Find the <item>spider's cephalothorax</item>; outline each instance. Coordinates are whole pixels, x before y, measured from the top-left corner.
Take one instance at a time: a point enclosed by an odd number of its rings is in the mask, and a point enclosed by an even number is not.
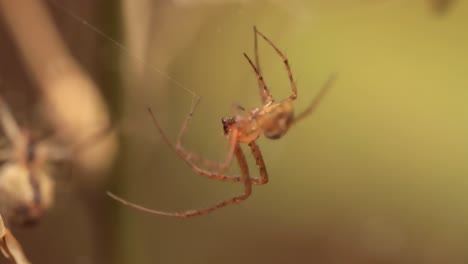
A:
[[[232,118],[223,117],[221,121],[223,125],[223,131],[225,136],[227,136],[228,135],[231,128],[235,123],[235,117],[230,117]]]
[[[247,113],[237,113],[232,117],[222,118],[223,132],[228,138],[230,147],[223,162],[216,162],[208,160],[182,147],[181,141],[190,120],[195,110],[198,100],[195,100],[181,128],[176,144],[171,143],[149,108],[149,111],[157,128],[168,145],[172,147],[177,154],[184,159],[196,173],[211,179],[234,182],[242,182],[244,186],[244,192],[237,196],[222,201],[209,207],[181,212],[167,212],[150,209],[130,202],[111,193],[108,193],[112,198],[126,205],[142,211],[158,215],[182,218],[187,218],[204,214],[225,206],[243,201],[251,195],[252,185],[261,185],[268,182],[268,175],[262,155],[256,141],[262,134],[269,139],[278,139],[285,135],[291,126],[312,112],[330,86],[333,78],[329,79],[307,109],[294,118],[293,102],[297,97],[297,90],[287,58],[271,41],[254,27],[255,65],[244,52],[245,57],[255,72],[262,101],[262,106],[254,109]],[[277,53],[282,59],[287,71],[290,82],[292,93],[289,97],[279,102],[275,102],[263,78],[260,67],[257,40],[258,35],[262,37]],[[255,159],[260,176],[259,178],[251,177],[245,157],[240,146],[241,143],[247,143]],[[223,173],[230,167],[233,156],[237,159],[241,174],[240,176],[231,176]],[[236,110],[245,110],[237,105]]]

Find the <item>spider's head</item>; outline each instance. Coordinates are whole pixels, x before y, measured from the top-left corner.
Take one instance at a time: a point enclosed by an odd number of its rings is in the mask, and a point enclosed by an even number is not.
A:
[[[226,136],[228,135],[232,125],[235,124],[235,118],[232,117],[230,118],[223,117],[221,121],[222,121],[224,134]]]

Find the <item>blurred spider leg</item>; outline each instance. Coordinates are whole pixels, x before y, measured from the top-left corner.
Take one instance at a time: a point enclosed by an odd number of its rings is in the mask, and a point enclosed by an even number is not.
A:
[[[264,79],[263,77],[257,68],[253,63],[246,53],[243,53],[243,54],[253,69],[256,75],[258,82],[260,86],[260,90],[263,90],[263,93],[267,95],[266,96],[265,99],[262,94],[262,101],[264,105],[268,104],[274,101],[264,81]]]
[[[5,236],[3,236],[0,241],[0,247],[3,255],[7,258],[10,263],[16,264],[16,262],[14,258],[14,256],[11,252],[8,246]],[[7,234],[5,231],[5,235]]]
[[[314,111],[319,104],[322,99],[329,90],[332,85],[336,79],[336,74],[332,74],[325,83],[322,87],[318,94],[317,94],[313,100],[305,110],[299,114],[297,116],[293,121],[293,125],[307,116]]]
[[[56,162],[65,160],[77,155],[100,143],[108,137],[112,136],[115,131],[115,124],[110,123],[89,134],[84,136],[80,141],[78,141],[67,147],[59,146],[50,142],[45,142],[48,146],[48,159]]]
[[[193,161],[197,159],[201,160],[201,158],[189,152],[183,152],[177,149],[177,148],[169,139],[162,129],[154,115],[150,107],[148,110],[153,120],[153,122],[156,127],[166,143],[168,145],[188,164],[189,164],[194,171],[201,175],[209,178],[218,180],[235,182],[240,181],[240,177],[232,176],[228,176],[217,173],[211,172],[207,170],[201,168]],[[231,152],[233,152],[235,145],[237,141],[237,130],[234,130],[230,137],[230,148],[229,152]],[[212,160],[210,164],[216,164]],[[218,167],[221,165],[217,165]],[[228,154],[229,159],[229,153]]]
[[[11,158],[13,154],[13,151],[9,148],[8,147],[9,142],[6,138],[2,137],[1,139],[0,137],[0,162],[5,162]]]
[[[18,125],[4,100],[0,96],[0,121],[3,127],[5,134],[9,140],[13,142],[17,140],[17,137],[20,133],[20,129]]]
[[[263,105],[265,105],[272,102],[273,100],[272,96],[264,81],[262,77],[262,79],[258,78],[258,84],[261,97]],[[261,70],[260,61],[259,63],[258,47],[257,30],[255,25],[254,28],[254,47],[255,59],[255,63],[257,70],[256,72],[258,72],[257,76],[263,76]]]
[[[4,256],[8,259],[8,263],[13,264],[26,264],[31,262],[26,258],[23,249],[21,245],[15,237],[7,227],[5,227],[3,219],[0,214],[0,250]]]
[[[167,212],[150,209],[146,207],[132,203],[113,194],[109,192],[106,193],[112,198],[121,203],[125,205],[144,212],[157,215],[164,216],[182,218],[188,218],[205,214],[226,206],[233,204],[238,203],[247,199],[251,194],[252,188],[252,184],[251,180],[249,176],[248,167],[245,157],[238,143],[235,148],[235,154],[239,164],[242,174],[241,180],[244,184],[244,193],[240,195],[220,202],[212,206],[200,209],[195,210],[191,210],[183,212]]]
[[[242,106],[236,103],[233,103],[231,107],[231,109],[234,115],[244,114],[246,109]]]
[[[292,95],[290,95],[290,99],[294,100],[295,99],[297,98],[297,90],[293,77],[292,73],[287,57],[277,48],[275,44],[259,31],[255,28],[255,32],[259,35],[273,47],[278,54],[282,59],[287,71],[290,82],[291,87],[292,91]]]
[[[255,141],[251,141],[248,145],[255,159],[258,170],[259,168],[261,178],[259,179],[251,179],[252,183],[256,185],[262,185],[267,183],[269,179],[268,180],[268,175],[266,167],[259,147],[258,146]]]

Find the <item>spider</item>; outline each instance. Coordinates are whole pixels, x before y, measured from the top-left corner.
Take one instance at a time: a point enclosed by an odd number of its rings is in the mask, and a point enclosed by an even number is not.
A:
[[[5,218],[6,222],[19,225],[32,225],[38,223],[46,211],[53,206],[55,198],[55,180],[52,176],[56,165],[71,163],[73,158],[103,136],[107,135],[111,126],[79,142],[67,145],[50,137],[49,132],[42,135],[21,127],[15,119],[6,102],[0,97],[0,130],[4,133],[0,139],[0,212]],[[71,177],[71,170],[67,177]]]
[[[2,143],[6,143],[10,145],[9,147],[2,147],[0,150],[0,160],[2,163],[0,169],[0,199],[2,203],[0,209],[7,217],[6,221],[18,224],[28,225],[37,223],[45,211],[52,206],[54,198],[55,184],[49,173],[48,166],[48,161],[58,161],[62,159],[62,154],[59,150],[54,148],[48,143],[33,135],[30,131],[20,128],[6,104],[0,96],[0,122],[6,138],[2,138]]]
[[[229,142],[229,149],[223,162],[220,163],[208,160],[184,148],[181,142],[198,103],[199,97],[194,98],[190,111],[182,125],[175,144],[172,143],[162,129],[150,108],[148,110],[156,127],[164,140],[195,172],[210,179],[232,182],[242,182],[244,186],[244,192],[237,196],[227,199],[205,208],[180,212],[168,212],[150,209],[128,201],[110,192],[107,193],[110,197],[127,206],[152,214],[163,216],[182,218],[188,218],[205,214],[220,208],[246,200],[252,194],[252,185],[265,185],[268,181],[268,173],[260,149],[255,141],[263,134],[268,139],[278,139],[285,135],[290,127],[311,113],[316,107],[331,85],[336,76],[331,75],[309,106],[298,116],[294,117],[293,102],[297,97],[297,90],[287,57],[264,35],[254,26],[254,41],[255,65],[246,53],[243,54],[252,68],[257,78],[262,103],[261,107],[253,109],[246,113],[244,108],[235,105],[235,116],[222,118],[223,131]],[[292,94],[287,98],[279,102],[275,102],[262,76],[259,62],[257,36],[262,38],[273,48],[283,61],[289,78]],[[260,173],[260,178],[251,178],[246,159],[240,147],[240,143],[246,143],[250,149],[254,157]],[[230,167],[234,155],[236,157],[242,176],[231,176],[223,173]],[[212,170],[204,169],[203,166]]]

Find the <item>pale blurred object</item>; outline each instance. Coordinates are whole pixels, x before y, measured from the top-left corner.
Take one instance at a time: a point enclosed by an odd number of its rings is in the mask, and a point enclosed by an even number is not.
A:
[[[98,88],[71,56],[52,21],[42,1],[28,0],[19,2],[6,0],[0,0],[0,5],[7,24],[23,57],[25,64],[41,90],[44,113],[48,118],[53,126],[56,138],[60,140],[73,151],[77,148],[81,150],[76,152],[73,159],[80,168],[87,173],[82,173],[80,179],[84,184],[93,185],[102,181],[102,177],[112,164],[117,150],[117,144],[114,132],[107,132],[111,124],[107,107],[100,94]],[[77,147],[85,144],[87,148]]]
[[[54,161],[62,160],[66,158],[66,154],[43,140],[37,140],[30,132],[19,127],[8,107],[0,96],[0,122],[6,138],[4,146],[0,149],[0,160],[2,164],[0,167],[0,213],[6,216],[7,223],[24,224],[36,223],[42,216],[45,210],[51,207],[54,199],[55,188],[54,187],[55,183],[50,176],[49,169],[49,162]]]
[[[8,229],[5,227],[2,216],[0,214],[0,249],[3,255],[8,259],[10,263],[15,264],[29,264],[30,262],[25,255],[22,248],[20,244]]]
[[[7,229],[6,228],[4,224],[3,218],[0,214],[0,237],[2,237],[2,239],[5,235]]]
[[[55,184],[48,174],[42,171],[37,172],[34,176],[38,181],[37,185],[39,188],[37,191],[32,187],[30,181],[31,173],[26,167],[16,163],[7,163],[0,168],[0,190],[1,212],[4,212],[10,222],[21,224],[28,224],[37,222],[42,216],[45,210],[51,207],[54,200]],[[41,198],[40,202],[35,202],[36,192],[40,194]]]

